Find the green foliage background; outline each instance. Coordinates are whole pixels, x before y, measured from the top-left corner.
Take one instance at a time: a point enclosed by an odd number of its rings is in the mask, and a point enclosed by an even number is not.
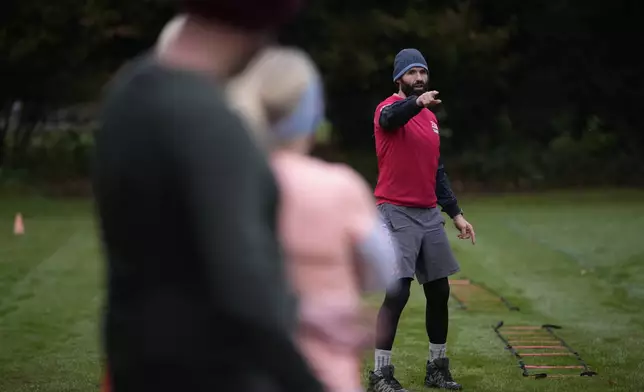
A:
[[[423,52],[429,64],[432,88],[439,90],[444,103],[437,113],[441,127],[443,153],[450,175],[465,189],[538,189],[548,187],[622,185],[644,185],[644,121],[639,111],[644,98],[644,62],[637,53],[644,44],[644,35],[636,33],[644,3],[625,0],[602,2],[597,0],[557,2],[496,0],[492,1],[414,0],[358,2],[313,0],[296,21],[283,30],[281,41],[306,48],[324,73],[329,122],[324,137],[329,142],[315,153],[328,159],[349,162],[373,182],[375,173],[372,120],[375,105],[395,90],[390,77],[393,57],[403,47],[416,47]],[[150,47],[164,23],[173,14],[172,2],[155,0],[129,1],[92,0],[83,2],[67,0],[47,5],[35,0],[7,0],[0,17],[0,142],[0,180],[23,175],[30,178],[87,177],[90,142],[85,129],[54,134],[44,133],[42,125],[55,110],[80,102],[98,102],[102,86],[122,63]],[[23,101],[23,114],[15,128],[8,127],[7,116],[14,101]]]

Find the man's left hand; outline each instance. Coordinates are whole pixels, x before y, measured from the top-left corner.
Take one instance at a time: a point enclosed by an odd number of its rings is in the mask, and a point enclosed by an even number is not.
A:
[[[474,229],[472,225],[463,217],[464,216],[460,214],[453,218],[455,228],[461,232],[458,236],[459,239],[471,239],[473,246],[476,242],[476,239]]]

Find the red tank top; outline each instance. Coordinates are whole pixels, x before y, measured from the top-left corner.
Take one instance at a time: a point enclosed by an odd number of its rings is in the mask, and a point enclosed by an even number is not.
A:
[[[378,104],[374,117],[374,131],[379,173],[377,185],[374,193],[378,204],[389,203],[402,206],[426,208],[436,207],[437,202],[436,191],[436,176],[440,154],[439,150],[440,142],[438,122],[434,114],[428,109],[423,109],[405,125],[398,129],[390,131],[383,130],[379,125],[380,112],[386,106],[403,99],[395,94]]]

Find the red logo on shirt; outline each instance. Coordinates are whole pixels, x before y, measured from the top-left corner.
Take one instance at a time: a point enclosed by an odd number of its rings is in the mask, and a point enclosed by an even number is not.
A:
[[[438,134],[439,134],[439,129],[437,124],[435,123],[437,122],[431,121],[431,125],[434,132]]]

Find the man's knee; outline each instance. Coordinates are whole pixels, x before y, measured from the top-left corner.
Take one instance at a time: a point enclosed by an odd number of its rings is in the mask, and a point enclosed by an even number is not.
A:
[[[387,291],[383,305],[384,307],[391,311],[401,313],[408,301],[410,294],[411,279],[406,278],[404,279],[400,279],[395,289],[388,292]]]
[[[449,300],[450,292],[450,287],[449,283],[448,278],[442,278],[437,280],[423,284],[423,289],[428,303],[445,303]]]

